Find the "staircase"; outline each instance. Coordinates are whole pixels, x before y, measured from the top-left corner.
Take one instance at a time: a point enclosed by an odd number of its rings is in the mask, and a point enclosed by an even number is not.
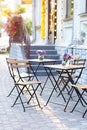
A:
[[[30,48],[30,59],[37,59],[38,57],[36,53],[36,50],[46,50],[46,53],[45,58],[50,59],[55,59],[59,60],[60,59],[59,55],[58,55],[54,45],[51,46],[51,45],[46,46],[48,45],[41,46],[39,45],[31,45]],[[9,57],[19,59],[25,59],[24,48],[23,46],[19,46],[19,45],[12,44],[10,52]],[[44,71],[43,65],[40,65],[40,67],[38,69],[37,75],[40,76],[45,76],[46,74],[45,69]],[[34,62],[36,63],[32,62],[31,63],[31,64],[34,70],[36,70],[38,63]],[[48,64],[50,63],[45,63]],[[57,63],[59,63],[58,61]]]
[[[59,55],[58,55],[54,45],[50,46],[49,45],[47,46],[48,45],[43,46],[37,45],[31,45],[30,48],[30,59],[34,59],[38,58],[37,53],[36,55],[36,50],[45,50],[46,52],[45,58],[50,59],[58,59],[56,60],[60,59]],[[38,76],[45,76],[46,74],[45,69],[44,71],[43,65],[40,65],[40,66],[37,73]],[[32,62],[31,64],[34,70],[37,68],[38,63],[34,62],[36,63]],[[57,63],[59,63],[58,61]],[[49,64],[49,63],[48,62],[48,64]]]

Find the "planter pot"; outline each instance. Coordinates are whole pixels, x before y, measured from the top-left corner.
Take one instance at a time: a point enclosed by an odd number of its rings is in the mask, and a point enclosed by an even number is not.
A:
[[[62,65],[69,66],[70,61],[68,60],[69,61],[64,61],[63,59],[62,64]]]
[[[18,43],[12,43],[10,49],[9,53],[9,57],[17,59],[29,59],[29,49],[26,45],[18,44],[20,43],[16,44]]]
[[[70,60],[66,61],[66,66],[69,66],[70,61],[68,61]]]

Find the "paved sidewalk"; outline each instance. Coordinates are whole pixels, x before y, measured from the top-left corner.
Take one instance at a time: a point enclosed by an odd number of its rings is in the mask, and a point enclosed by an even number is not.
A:
[[[61,97],[56,98],[56,93],[54,93],[54,95],[51,100],[49,104],[41,110],[39,107],[27,108],[26,107],[26,112],[23,112],[21,105],[17,105],[12,108],[11,108],[14,98],[15,95],[10,95],[12,96],[8,97],[7,96],[13,84],[13,82],[9,74],[5,58],[8,56],[4,55],[0,54],[0,92],[0,130],[87,130],[87,113],[85,117],[86,118],[82,118],[82,113],[77,111],[75,111],[72,113],[69,112],[71,107],[70,105],[66,112],[63,111],[64,107],[64,103],[61,98]],[[42,105],[46,103],[46,100],[49,94],[50,88],[49,90],[50,84],[49,82],[48,84],[48,88],[44,90],[43,94],[40,98],[41,103]],[[54,101],[59,104],[55,104],[53,103]],[[40,77],[42,81],[43,81],[43,77]],[[82,111],[82,107],[80,108],[79,106],[80,110],[81,111]]]

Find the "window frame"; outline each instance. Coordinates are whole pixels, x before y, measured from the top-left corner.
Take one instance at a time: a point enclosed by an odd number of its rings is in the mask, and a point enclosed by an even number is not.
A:
[[[72,0],[66,0],[66,18],[72,17],[74,15],[72,14],[71,14],[72,2]],[[73,3],[73,7],[74,9],[74,5]],[[74,1],[73,0],[73,2],[74,2]]]

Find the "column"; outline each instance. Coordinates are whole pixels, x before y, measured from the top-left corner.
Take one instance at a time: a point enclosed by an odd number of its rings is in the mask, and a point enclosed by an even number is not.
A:
[[[77,39],[75,40],[79,40],[80,34],[80,20],[79,16],[80,12],[80,0],[74,0],[74,11],[73,22],[72,31],[73,39],[71,40]]]

